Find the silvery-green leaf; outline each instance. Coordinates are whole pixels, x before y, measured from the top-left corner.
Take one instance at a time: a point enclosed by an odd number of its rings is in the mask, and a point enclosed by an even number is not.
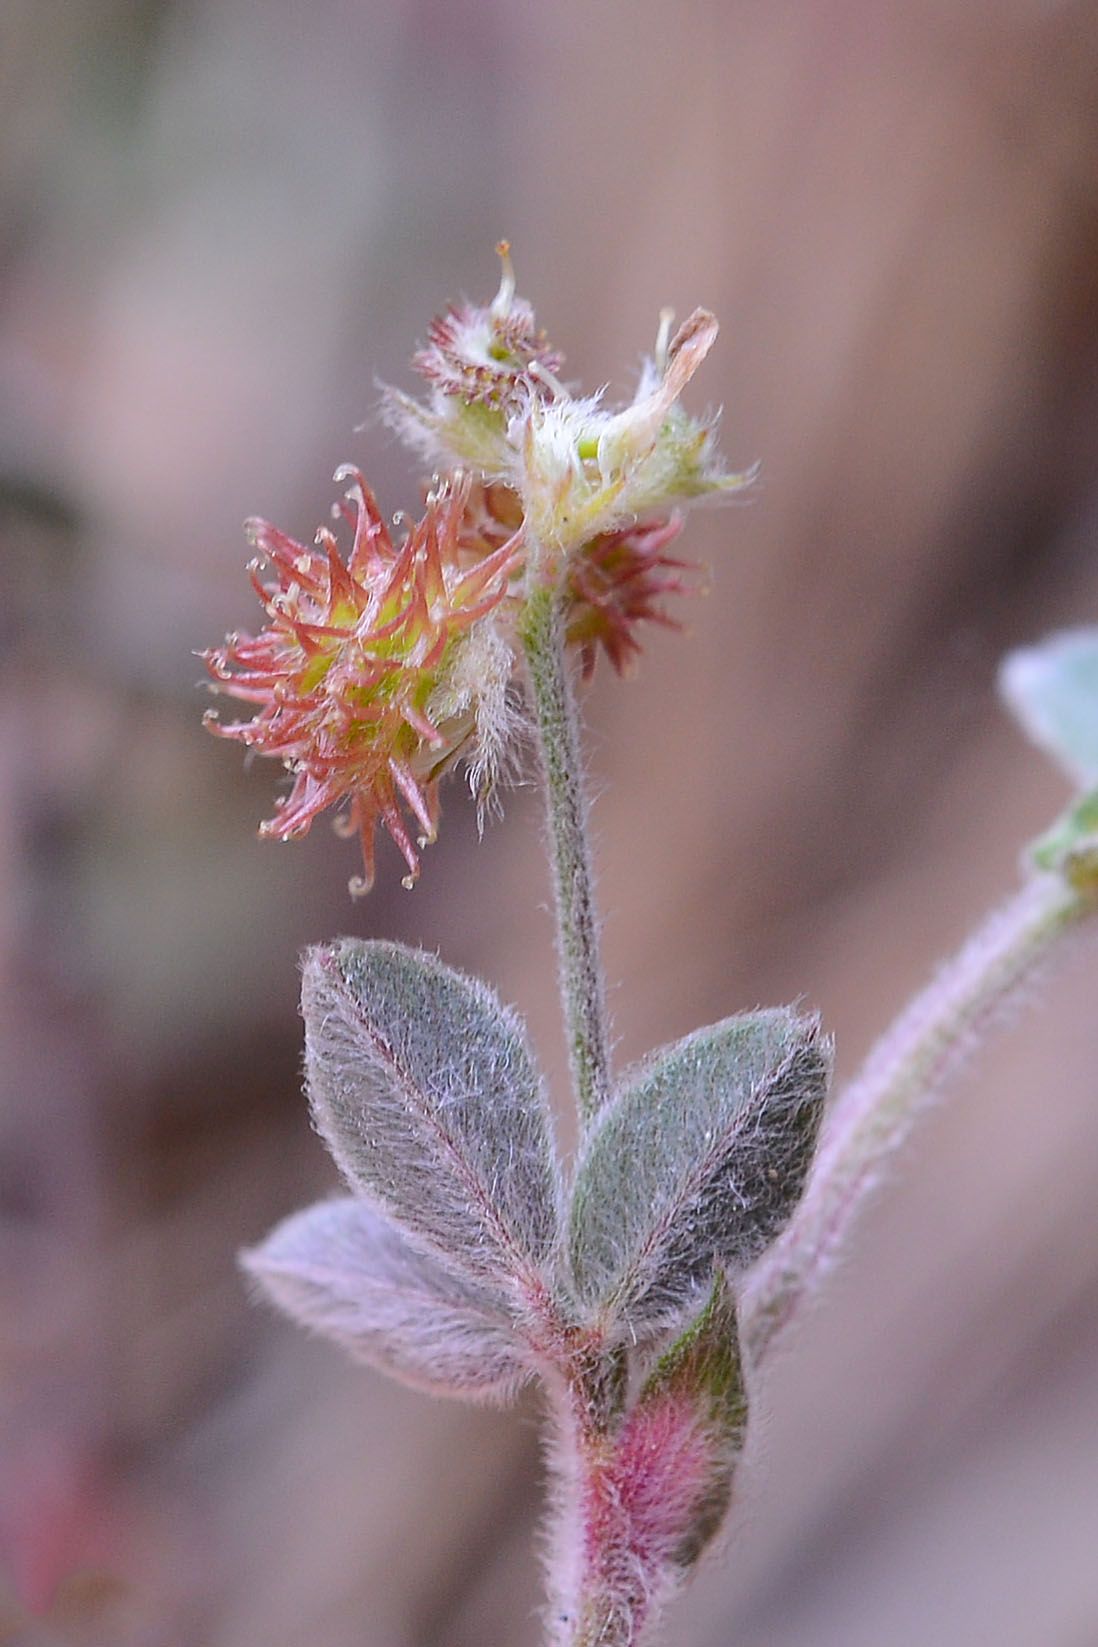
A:
[[[675,1320],[718,1262],[735,1274],[753,1262],[781,1230],[799,1199],[813,1154],[830,1070],[830,1049],[816,1021],[786,1009],[772,1009],[727,1019],[660,1051],[624,1076],[618,1091],[589,1132],[577,1175],[571,1209],[569,1247],[578,1300],[607,1327],[616,1322],[619,1335],[650,1336],[662,1323]]]
[[[445,966],[435,958],[397,944],[344,939],[307,952],[302,980],[308,1090],[317,1125],[350,1185],[380,1205],[420,1243],[427,1243],[468,1276],[512,1282],[525,1291],[536,1285],[557,1239],[559,1202],[558,1175],[545,1097],[520,1020],[484,985]]]
[[[1039,645],[1010,653],[1002,663],[999,680],[1002,695],[1029,737],[1084,787],[1098,786],[1098,628],[1088,627],[1054,634]]]
[[[339,1343],[358,1359],[421,1388],[474,1400],[505,1401],[528,1375],[503,1297],[455,1277],[433,1258],[417,1250],[397,1228],[360,1198],[349,1197],[320,1203],[282,1221],[261,1245],[241,1255],[243,1267],[273,1302],[298,1323]]]

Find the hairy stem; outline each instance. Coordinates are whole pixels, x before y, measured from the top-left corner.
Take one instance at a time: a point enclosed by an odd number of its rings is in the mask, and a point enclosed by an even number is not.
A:
[[[1009,902],[994,912],[901,1014],[870,1053],[860,1073],[843,1091],[825,1123],[824,1137],[804,1199],[787,1230],[751,1273],[742,1306],[746,1341],[752,1360],[759,1363],[821,1284],[846,1241],[862,1203],[880,1179],[886,1161],[954,1075],[1060,939],[1097,907],[1095,897],[1071,888],[1055,875],[1033,876]]]
[[[644,1543],[620,1484],[616,1455],[616,1433],[626,1392],[625,1356],[620,1352],[586,1362],[579,1356],[565,1374],[564,1387],[553,1392],[559,1441],[554,1453],[557,1478],[555,1525],[551,1526],[549,1640],[552,1647],[637,1647],[659,1610],[657,1575],[647,1570]]]
[[[539,745],[548,818],[563,1004],[573,1085],[581,1121],[590,1121],[608,1096],[610,1080],[604,980],[599,945],[599,925],[595,905],[586,797],[575,698],[566,659],[560,598],[554,589],[536,588],[527,601],[522,632]]]

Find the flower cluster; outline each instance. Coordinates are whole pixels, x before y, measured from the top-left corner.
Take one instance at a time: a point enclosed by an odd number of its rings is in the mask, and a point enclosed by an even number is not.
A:
[[[672,336],[670,311],[663,311],[654,357],[645,364],[632,405],[614,412],[603,406],[601,394],[576,397],[556,379],[562,359],[536,327],[530,306],[516,297],[507,244],[502,242],[503,276],[497,297],[486,310],[465,306],[435,321],[429,347],[416,354],[413,363],[432,385],[426,403],[389,388],[381,409],[394,430],[438,469],[467,466],[514,492],[526,524],[528,545],[539,577],[556,580],[565,562],[601,535],[625,529],[699,498],[727,496],[751,483],[755,472],[725,472],[716,450],[712,420],[694,420],[679,406],[679,398],[715,342],[719,326],[712,314],[698,308]]]
[[[525,596],[540,584],[558,591],[566,636],[588,678],[601,648],[619,673],[627,673],[640,649],[636,631],[642,622],[670,623],[660,599],[681,590],[684,563],[665,553],[682,528],[681,507],[699,498],[727,496],[749,484],[753,474],[728,474],[716,454],[712,420],[695,420],[680,407],[680,396],[716,339],[717,322],[698,309],[673,336],[668,311],[631,406],[612,412],[599,395],[577,398],[557,379],[563,363],[517,292],[506,243],[500,243],[503,272],[498,294],[486,308],[463,303],[435,319],[413,364],[430,386],[425,402],[387,389],[382,411],[391,425],[437,472],[423,517],[395,547],[368,487],[355,469],[336,473],[352,483],[338,511],[353,531],[353,546],[345,564],[330,531],[322,529],[309,550],[262,520],[249,523],[249,534],[275,576],[270,584],[251,574],[270,621],[257,636],[235,635],[203,655],[220,692],[259,706],[253,720],[223,725],[210,713],[211,730],[283,761],[295,782],[261,832],[284,840],[305,832],[318,811],[346,802],[342,824],[361,838],[365,873],[355,890],[372,884],[375,824],[382,822],[406,858],[408,885],[419,875],[417,848],[436,837],[439,777],[463,755],[480,800],[490,795],[514,716],[507,690],[516,667],[518,618]],[[418,826],[413,841],[404,813]]]

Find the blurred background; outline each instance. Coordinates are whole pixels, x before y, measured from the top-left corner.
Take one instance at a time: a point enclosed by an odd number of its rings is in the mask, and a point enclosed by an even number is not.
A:
[[[377,378],[411,388],[408,354],[447,301],[494,293],[501,234],[570,374],[629,393],[662,305],[713,307],[724,330],[687,400],[723,406],[722,447],[734,467],[762,460],[751,503],[693,518],[682,549],[709,567],[710,595],[679,603],[689,637],[653,630],[634,682],[600,668],[586,702],[616,1035],[622,1060],[734,1009],[797,998],[821,1008],[848,1074],[906,996],[1016,879],[1017,851],[1067,799],[1064,786],[1008,725],[992,693],[1001,650],[1098,612],[1098,6],[1045,0],[677,0],[264,0],[4,0],[0,44],[0,1640],[18,1647],[533,1647],[539,1632],[535,1532],[542,1487],[534,1403],[504,1415],[431,1402],[354,1366],[248,1303],[234,1253],[336,1181],[300,1098],[296,952],[339,931],[404,938],[489,977],[524,1013],[559,1094],[564,1088],[536,792],[520,786],[482,842],[458,782],[413,894],[388,843],[369,900],[346,897],[357,856],[322,823],[293,848],[255,842],[277,774],[202,734],[197,649],[257,620],[239,522],[258,511],[305,540],[327,513],[337,461],[361,462],[388,511],[417,505],[419,476],[374,417]],[[830,1292],[758,1391],[756,1442],[727,1537],[672,1618],[680,1647],[1092,1647],[1098,1640],[1098,1035],[1092,948],[1064,969],[911,1142]]]

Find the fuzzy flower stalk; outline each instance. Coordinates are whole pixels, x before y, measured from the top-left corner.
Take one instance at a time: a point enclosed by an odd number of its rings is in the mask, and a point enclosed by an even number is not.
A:
[[[488,306],[458,305],[435,319],[413,361],[427,392],[385,391],[382,414],[432,473],[420,514],[387,523],[357,468],[336,471],[344,493],[309,547],[262,520],[248,523],[264,626],[202,653],[216,692],[247,706],[250,719],[206,718],[214,733],[281,762],[289,780],[261,834],[289,841],[329,807],[361,846],[360,892],[373,883],[378,823],[397,846],[409,887],[438,828],[440,779],[462,761],[481,809],[491,802],[520,742],[534,749],[545,799],[561,996],[579,1138],[573,1161],[560,1159],[548,1095],[523,1023],[488,987],[429,954],[385,941],[345,937],[309,950],[303,968],[307,1090],[313,1119],[343,1178],[343,1193],[289,1217],[242,1260],[260,1291],[297,1321],[334,1339],[360,1360],[430,1393],[501,1403],[531,1380],[544,1389],[552,1476],[546,1626],[553,1647],[641,1647],[718,1532],[734,1492],[754,1368],[826,1277],[886,1159],[1018,982],[1098,903],[1098,635],[1014,671],[1007,693],[1040,743],[1064,755],[1083,794],[1034,853],[1019,900],[972,942],[901,1019],[823,1127],[833,1050],[815,1015],[785,1006],[727,1016],[618,1071],[612,1067],[576,692],[604,655],[620,676],[635,667],[646,625],[677,623],[664,603],[688,589],[690,567],[674,553],[690,506],[739,494],[754,473],[726,471],[715,448],[715,419],[694,417],[681,402],[718,336],[715,318],[699,308],[676,330],[667,312],[631,403],[615,408],[564,383],[562,359],[517,291],[504,244],[500,288]]]

